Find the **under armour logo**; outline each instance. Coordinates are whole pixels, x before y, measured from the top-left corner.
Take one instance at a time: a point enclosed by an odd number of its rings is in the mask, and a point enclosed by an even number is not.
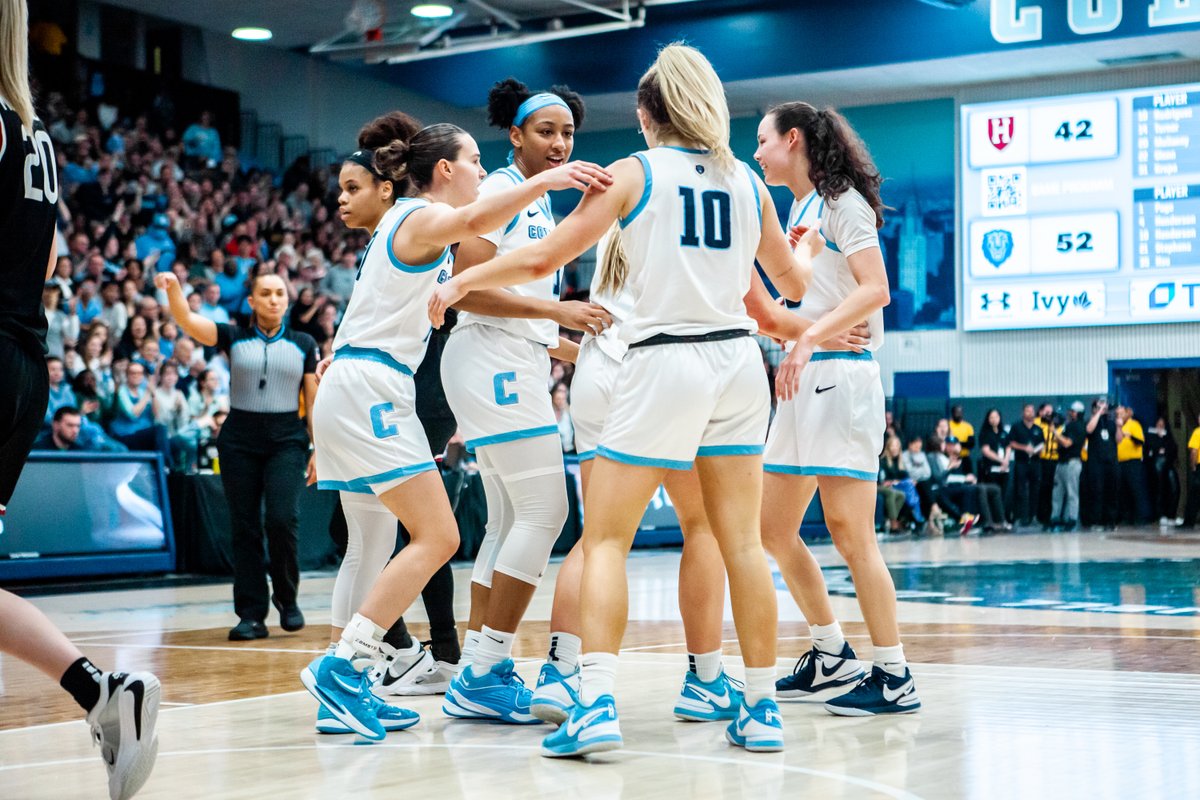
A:
[[[1011,296],[1009,292],[1004,292],[998,297],[994,297],[988,293],[983,293],[980,298],[982,311],[989,311],[991,304],[999,304],[1002,310],[1010,310],[1010,300]]]

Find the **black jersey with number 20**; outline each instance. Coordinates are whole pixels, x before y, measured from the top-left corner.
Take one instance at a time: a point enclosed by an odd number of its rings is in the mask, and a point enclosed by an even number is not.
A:
[[[0,117],[3,123],[0,129],[0,336],[15,340],[29,347],[44,349],[47,324],[42,305],[42,293],[52,245],[60,187],[51,139],[40,120],[35,120],[33,132],[24,128],[18,115],[4,100],[0,98]]]

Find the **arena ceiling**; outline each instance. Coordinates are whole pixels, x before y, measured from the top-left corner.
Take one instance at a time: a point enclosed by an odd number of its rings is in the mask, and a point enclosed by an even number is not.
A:
[[[1045,38],[1033,47],[998,46],[987,24],[992,0],[651,0],[634,5],[622,0],[446,0],[458,17],[453,29],[439,33],[431,22],[419,22],[409,13],[418,0],[206,0],[201,3],[163,3],[159,0],[105,0],[111,4],[225,34],[242,25],[271,28],[274,38],[264,45],[306,52],[335,40],[367,22],[382,22],[379,47],[348,51],[327,50],[311,57],[336,58],[366,69],[376,76],[455,106],[480,107],[497,75],[550,76],[586,94],[593,114],[628,113],[632,87],[659,44],[683,38],[703,48],[726,81],[734,113],[749,113],[800,89],[813,100],[847,105],[934,96],[956,86],[1107,70],[1148,60],[1200,61],[1200,26],[1152,29],[1145,23],[1150,0],[1124,0],[1124,18],[1118,30],[1099,36],[1080,36],[1067,26],[1067,0],[1039,0],[1045,15]],[[387,64],[416,48],[411,43],[423,37],[434,43],[440,35],[451,40],[442,57]],[[521,44],[518,36],[592,25],[609,25],[605,32]],[[461,54],[455,46],[490,33],[514,39]],[[628,9],[634,23],[620,24],[617,17]]]

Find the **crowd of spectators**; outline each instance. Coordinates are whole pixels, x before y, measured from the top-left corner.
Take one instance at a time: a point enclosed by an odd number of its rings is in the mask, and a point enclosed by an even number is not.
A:
[[[877,527],[883,532],[967,533],[974,529],[990,532],[1038,529],[1060,533],[1086,527],[1098,532],[1124,525],[1192,528],[1200,511],[1200,416],[1187,441],[1187,503],[1179,517],[1182,484],[1178,467],[1179,447],[1163,414],[1156,417],[1153,426],[1144,427],[1127,405],[1110,409],[1106,397],[1093,400],[1090,408],[1077,399],[1062,413],[1050,403],[1023,405],[1021,419],[1006,425],[998,408],[988,409],[977,429],[963,418],[963,407],[954,405],[950,419],[941,419],[929,434],[904,436],[889,412],[887,434],[879,468]]]

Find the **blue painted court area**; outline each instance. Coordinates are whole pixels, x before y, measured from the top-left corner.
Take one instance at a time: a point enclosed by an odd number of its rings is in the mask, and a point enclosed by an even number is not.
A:
[[[914,563],[890,567],[899,600],[998,607],[1183,616],[1200,615],[1200,559],[1138,559],[1130,560],[1082,562],[1028,561],[1009,561],[978,563]],[[854,596],[855,590],[847,568],[829,568],[823,571],[831,595]],[[788,591],[778,571],[774,575],[777,590]]]

